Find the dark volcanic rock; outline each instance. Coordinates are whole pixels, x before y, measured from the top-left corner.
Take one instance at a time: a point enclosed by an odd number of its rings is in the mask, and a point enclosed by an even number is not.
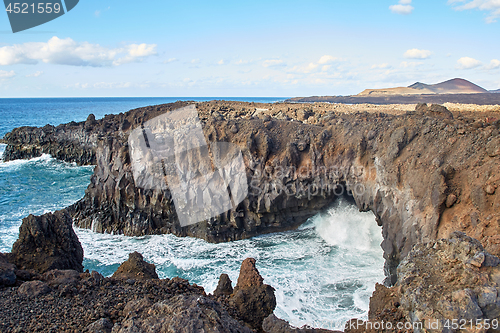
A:
[[[21,226],[18,239],[14,244],[12,250],[12,261],[21,269],[33,269],[41,273],[54,269],[73,269],[79,271],[83,271],[83,250],[79,241],[72,227],[72,219],[65,209],[54,213],[48,213],[41,216],[36,216],[30,215],[26,218],[24,218]]]
[[[227,274],[221,274],[220,278],[219,279],[218,285],[215,291],[214,292],[214,296],[220,296],[224,295],[228,296],[232,294],[233,292],[232,282]]]
[[[40,295],[44,295],[50,292],[51,290],[47,284],[41,281],[36,280],[34,281],[29,281],[25,282],[19,287],[18,292],[19,294],[24,295],[30,297],[36,297]]]
[[[263,331],[266,333],[343,333],[340,331],[335,331],[324,329],[319,329],[307,327],[305,326],[301,328],[296,328],[292,327],[289,323],[283,320],[278,318],[273,314],[272,314],[266,318],[263,323]]]
[[[102,318],[92,323],[85,328],[84,333],[110,333],[112,332],[113,324],[109,319],[106,318]]]
[[[113,327],[113,333],[130,333],[134,332],[155,333],[165,333],[176,332],[183,333],[206,332],[251,333],[251,331],[229,315],[220,304],[204,296],[194,295],[179,295],[167,300],[158,302],[154,304],[147,302],[140,303],[136,302],[130,305],[132,309],[121,324],[118,324]]]
[[[255,266],[255,259],[251,258],[247,258],[242,263],[237,285],[234,289],[233,293],[229,299],[229,306],[236,311],[241,319],[250,325],[254,330],[261,331],[264,319],[270,315],[274,310],[276,306],[276,299],[274,293],[274,288],[263,283],[263,279]]]
[[[158,276],[156,272],[155,265],[145,262],[141,253],[135,252],[129,254],[128,260],[121,264],[117,270],[113,275],[113,279],[114,278],[125,280],[130,279],[134,280],[137,279],[158,279]]]
[[[15,265],[11,264],[8,260],[6,255],[2,253],[0,253],[0,287],[3,286],[10,286],[15,284],[17,279],[15,272],[16,268]]]

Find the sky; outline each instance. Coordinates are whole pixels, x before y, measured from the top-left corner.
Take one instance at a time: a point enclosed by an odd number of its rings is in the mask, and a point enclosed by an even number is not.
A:
[[[321,0],[183,1],[81,0],[75,8],[55,20],[22,32],[12,33],[6,11],[0,14],[0,97],[112,97],[116,96],[169,97],[283,97],[356,94],[368,88],[385,88],[411,85],[417,81],[432,84],[455,78],[465,78],[489,90],[500,89],[500,0],[353,0],[349,1]]]

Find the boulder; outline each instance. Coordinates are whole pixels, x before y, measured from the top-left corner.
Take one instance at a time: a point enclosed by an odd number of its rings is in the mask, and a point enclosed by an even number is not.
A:
[[[119,279],[126,280],[158,279],[158,276],[156,272],[155,265],[147,263],[143,258],[142,253],[134,252],[129,254],[128,260],[121,264],[117,270],[113,275],[113,278]]]
[[[51,292],[51,290],[49,286],[45,283],[41,281],[36,280],[34,281],[29,281],[25,282],[19,287],[18,292],[19,294],[30,297],[36,297],[40,295],[44,295],[50,292]]]
[[[21,269],[33,269],[41,273],[54,269],[72,269],[81,272],[83,271],[83,249],[72,227],[72,219],[65,209],[53,213],[49,213],[39,216],[30,215],[24,219],[20,228],[19,236],[18,240],[14,243],[12,250],[13,262]]]
[[[445,106],[437,104],[433,104],[429,106],[425,103],[421,103],[416,106],[415,110],[417,114],[420,114],[430,116],[437,118],[446,119],[453,119],[453,115]]]

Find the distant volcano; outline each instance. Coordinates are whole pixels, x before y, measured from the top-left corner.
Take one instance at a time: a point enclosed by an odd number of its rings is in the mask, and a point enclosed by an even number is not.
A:
[[[367,89],[356,96],[365,96],[369,95],[373,96],[394,95],[403,95],[426,94],[465,94],[488,93],[489,91],[465,79],[456,78],[436,84],[431,85],[419,82],[417,82],[407,87],[402,87],[382,89]],[[498,91],[490,91],[494,93]]]

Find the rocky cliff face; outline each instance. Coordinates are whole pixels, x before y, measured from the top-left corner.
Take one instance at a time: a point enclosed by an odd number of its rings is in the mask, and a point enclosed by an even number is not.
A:
[[[497,332],[500,328],[499,318],[500,314],[499,282],[500,270],[500,259],[488,253],[478,241],[460,232],[453,232],[449,238],[416,245],[405,258],[398,267],[399,279],[396,285],[390,288],[378,284],[370,300],[369,320],[365,322],[358,320],[352,320],[346,324],[346,333],[365,332],[369,333],[382,332],[474,332]]]
[[[98,120],[89,119],[86,123],[62,125],[56,128],[20,128],[6,135],[5,140],[8,144],[4,159],[31,157],[41,153],[50,153],[62,159],[82,164],[95,163],[96,167],[84,198],[68,209],[78,226],[101,232],[111,232],[135,235],[162,233],[199,237],[212,242],[230,241],[267,233],[295,228],[329,205],[340,195],[349,195],[361,210],[373,212],[382,228],[384,254],[387,272],[395,283],[397,265],[416,242],[433,240],[459,230],[480,240],[487,250],[494,254],[500,254],[500,197],[498,193],[500,158],[499,120],[497,114],[450,113],[439,107],[419,106],[415,112],[388,115],[382,112],[338,113],[334,105],[260,104],[216,101],[196,104],[207,142],[220,141],[233,142],[243,151],[250,194],[237,208],[212,219],[186,227],[180,227],[169,191],[155,191],[136,188],[132,174],[127,138],[131,129],[160,114],[187,105],[179,103],[139,109]]]

